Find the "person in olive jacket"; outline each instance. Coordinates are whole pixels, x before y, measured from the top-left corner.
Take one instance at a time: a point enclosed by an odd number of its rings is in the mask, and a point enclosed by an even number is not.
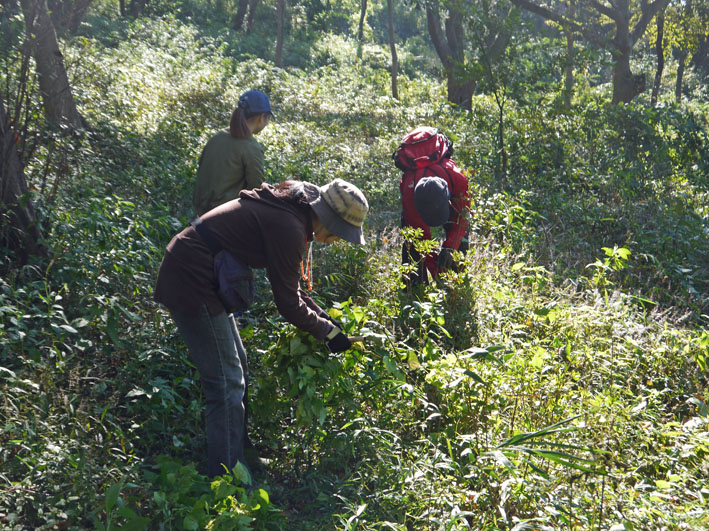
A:
[[[237,106],[232,115],[229,128],[219,131],[207,142],[200,156],[196,182],[193,194],[193,207],[196,215],[200,215],[226,202],[237,198],[241,190],[258,188],[264,181],[264,147],[252,136],[261,132],[270,122],[273,116],[270,101],[266,94],[257,90],[251,90],[244,93],[240,98]]]
[[[242,363],[246,356],[235,321],[220,299],[214,269],[214,255],[225,250],[248,268],[265,268],[279,313],[292,324],[324,341],[332,352],[341,352],[351,347],[351,342],[328,315],[300,288],[301,262],[307,242],[314,240],[328,244],[341,239],[363,245],[362,225],[369,207],[366,198],[357,187],[339,178],[322,187],[307,182],[287,181],[276,187],[266,184],[255,190],[243,190],[238,198],[207,212],[170,240],[159,271],[154,298],[168,308],[200,374],[205,398],[208,463],[208,472],[212,477],[223,473],[244,459],[244,371]]]

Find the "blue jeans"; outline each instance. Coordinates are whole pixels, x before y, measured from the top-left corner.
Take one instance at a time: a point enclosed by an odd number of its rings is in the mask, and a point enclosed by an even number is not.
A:
[[[248,376],[247,357],[234,318],[225,312],[211,317],[205,305],[197,316],[187,316],[174,312],[170,312],[188,349],[192,360],[199,371],[204,395],[207,439],[208,473],[211,478],[226,473],[223,464],[230,471],[238,461],[244,462],[244,445],[246,434],[245,406],[244,401]]]

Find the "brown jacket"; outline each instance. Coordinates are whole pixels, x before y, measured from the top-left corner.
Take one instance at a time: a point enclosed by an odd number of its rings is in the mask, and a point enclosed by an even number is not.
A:
[[[265,184],[260,188],[241,192],[239,198],[223,204],[201,216],[216,242],[224,249],[253,268],[265,268],[278,310],[285,319],[318,339],[323,339],[332,328],[331,322],[322,316],[326,313],[299,287],[301,261],[307,241],[313,238],[309,204],[303,200],[295,201],[276,197],[272,186]],[[213,270],[213,258],[211,252],[194,228],[190,226],[175,236],[168,245],[159,271],[154,298],[169,309],[187,315],[196,315],[205,304],[211,316],[226,311],[217,296],[217,285]]]

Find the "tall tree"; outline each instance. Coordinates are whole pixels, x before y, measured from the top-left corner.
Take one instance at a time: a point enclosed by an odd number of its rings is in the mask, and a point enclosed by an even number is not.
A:
[[[551,0],[548,6],[542,4],[537,0],[511,0],[515,4],[546,19],[555,21],[562,25],[572,28],[590,42],[612,52],[614,61],[613,72],[613,103],[629,102],[644,90],[645,83],[643,75],[633,75],[630,66],[631,55],[634,47],[655,15],[669,4],[670,0],[655,0],[651,2],[641,0],[639,4],[630,0],[590,0],[579,5],[575,13],[569,13],[563,0]]]
[[[132,17],[138,17],[142,15],[150,0],[130,0],[129,9],[128,7],[129,12]]]
[[[574,90],[574,60],[575,50],[574,43],[575,39],[573,30],[566,27],[563,32],[565,37],[567,53],[566,56],[565,72],[564,95],[564,105],[567,109],[570,108]]]
[[[675,98],[677,102],[681,102],[684,80],[684,75],[688,60],[691,55],[697,53],[701,48],[702,40],[709,36],[709,0],[687,0],[674,3],[669,6],[666,13],[666,20],[665,39],[672,50],[672,55],[677,61],[677,75],[675,83]]]
[[[246,22],[247,26],[246,33],[249,34],[253,31],[255,16],[257,5],[258,7],[259,0],[249,0],[248,13],[247,20]]]
[[[391,74],[392,96],[398,100],[398,59],[394,34],[393,11],[393,0],[387,0],[388,26],[388,34],[392,60],[391,63]]]
[[[234,17],[233,24],[234,29],[238,31],[242,28],[243,24],[246,14],[248,6],[248,0],[239,0],[239,1],[236,13]]]
[[[358,41],[357,56],[360,60],[362,58],[362,54],[364,35],[364,24],[366,19],[367,7],[367,0],[360,0],[360,15],[358,27],[358,36],[357,34]]]
[[[36,65],[41,95],[47,120],[55,127],[65,126],[75,130],[81,129],[84,125],[83,119],[79,113],[75,103],[65,67],[62,54],[59,48],[56,32],[47,8],[47,0],[20,0],[25,22],[28,39]]]
[[[73,33],[77,31],[87,12],[93,0],[48,0],[48,6],[55,28],[61,33],[65,31]]]
[[[236,13],[234,18],[233,25],[234,29],[238,31],[242,29],[245,19],[247,24],[247,33],[250,33],[253,27],[254,15],[256,8],[258,4],[258,0],[239,0]]]
[[[511,37],[511,32],[506,21],[512,10],[511,6],[505,6],[504,2],[485,2],[466,4],[453,0],[434,0],[426,6],[427,27],[436,51],[440,59],[446,75],[448,100],[468,110],[472,109],[472,96],[479,80],[484,71],[481,67],[480,55],[473,55],[473,48],[486,49],[486,60],[494,62],[501,57]],[[484,34],[472,45],[466,35],[466,25],[473,23],[480,18],[485,18],[487,23]],[[444,22],[441,21],[441,13],[444,17]]]
[[[280,68],[283,66],[283,53],[284,31],[284,23],[286,7],[286,0],[277,0],[277,37],[274,64]]]
[[[655,48],[657,60],[657,65],[655,77],[652,90],[651,103],[653,106],[657,104],[664,66],[664,26],[665,22],[664,9],[656,16],[656,37]]]
[[[575,41],[574,29],[566,25],[561,28],[566,41],[566,49],[565,80],[563,98],[564,96],[564,105],[567,109],[570,108],[573,95],[574,85],[574,74],[573,76],[575,57],[575,49],[574,45]],[[571,0],[569,7],[569,12],[571,17],[573,17],[576,7],[576,0]]]
[[[22,263],[26,262],[29,255],[39,254],[42,250],[39,242],[40,238],[40,233],[33,204],[29,197],[25,176],[18,153],[16,141],[17,136],[13,130],[5,110],[3,97],[0,93],[0,242],[16,252]]]

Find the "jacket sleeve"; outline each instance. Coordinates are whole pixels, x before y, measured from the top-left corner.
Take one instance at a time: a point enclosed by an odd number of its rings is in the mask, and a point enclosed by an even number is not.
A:
[[[313,335],[316,339],[323,340],[332,327],[331,323],[319,315],[315,308],[320,309],[300,288],[300,261],[304,250],[305,236],[303,230],[294,230],[292,234],[285,235],[281,238],[275,238],[266,246],[267,260],[266,269],[278,311],[287,321],[299,328]]]
[[[468,193],[468,183],[467,179],[453,162],[450,160],[450,168],[446,168],[452,182],[451,205],[451,219],[445,226],[446,238],[441,246],[453,249],[458,250],[461,242],[468,230],[469,223],[468,219],[470,206],[470,199]]]
[[[244,189],[254,189],[260,187],[263,183],[265,179],[264,166],[264,149],[259,143],[254,140],[250,145],[248,150],[244,155],[243,161],[244,173]]]

